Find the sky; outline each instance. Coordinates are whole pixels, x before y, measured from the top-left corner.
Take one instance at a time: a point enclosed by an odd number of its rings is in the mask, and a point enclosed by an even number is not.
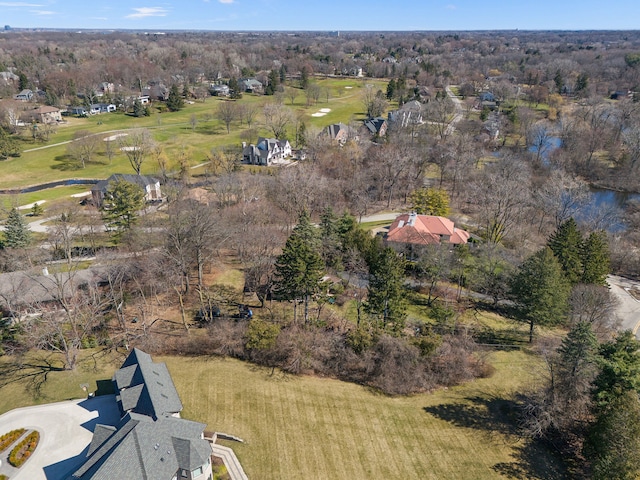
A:
[[[237,30],[248,31],[283,30],[340,31],[473,30],[621,30],[640,29],[640,0],[634,0],[494,0],[229,0],[44,0],[0,1],[0,29],[4,24],[16,28],[127,29],[156,31],[171,30]]]

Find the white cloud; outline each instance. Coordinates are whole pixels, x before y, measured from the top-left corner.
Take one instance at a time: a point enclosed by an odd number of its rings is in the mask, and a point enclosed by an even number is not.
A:
[[[128,14],[125,18],[129,18],[134,19],[134,18],[155,17],[162,17],[167,16],[168,12],[165,8],[159,7],[141,7],[132,9],[137,13]]]
[[[36,15],[46,16],[47,15],[53,15],[57,14],[57,12],[44,10],[33,10],[30,12]]]
[[[225,4],[230,4],[234,3],[234,0],[219,0],[220,3]]]
[[[43,7],[46,5],[38,4],[33,4],[22,2],[0,2],[0,7]]]

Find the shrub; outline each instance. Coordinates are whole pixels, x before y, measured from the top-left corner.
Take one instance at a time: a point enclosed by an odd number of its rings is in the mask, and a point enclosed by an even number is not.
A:
[[[5,434],[0,437],[0,452],[5,450],[12,444],[22,436],[26,431],[25,429],[17,429],[9,432]]]
[[[9,463],[14,467],[18,468],[24,464],[28,460],[38,444],[39,440],[39,432],[35,431],[32,431],[19,443],[13,448],[9,456]]]

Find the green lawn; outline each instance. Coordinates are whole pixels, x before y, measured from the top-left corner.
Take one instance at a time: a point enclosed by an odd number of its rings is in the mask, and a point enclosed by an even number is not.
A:
[[[492,378],[478,380],[463,386],[428,394],[394,398],[383,396],[357,385],[324,378],[269,375],[270,371],[231,359],[206,358],[160,357],[155,360],[166,361],[184,405],[183,417],[208,423],[208,429],[240,436],[247,442],[229,444],[237,453],[250,479],[319,479],[338,478],[361,479],[382,478],[471,480],[509,478],[545,479],[562,478],[546,454],[513,435],[511,398],[513,393],[532,382],[533,372],[541,367],[539,359],[522,352],[498,352],[490,356],[497,373]],[[110,378],[117,363],[123,360],[110,358],[83,362],[76,372],[50,371],[40,390],[41,397],[34,401],[32,394],[44,374],[42,368],[24,367],[24,378],[11,374],[3,357],[0,393],[0,412],[19,406],[62,400],[82,396],[79,384],[87,382],[93,390],[96,380]],[[24,361],[30,365],[44,365],[35,357]]]
[[[59,127],[46,143],[34,143],[30,138],[30,132],[23,132],[23,151],[46,146],[50,147],[25,152],[19,157],[0,162],[0,188],[15,188],[68,178],[105,178],[115,172],[133,172],[126,157],[121,151],[110,162],[104,153],[100,152],[85,168],[79,168],[67,154],[67,145],[59,143],[70,141],[78,130],[85,130],[108,137],[115,132],[142,127],[150,129],[154,138],[163,145],[169,161],[169,168],[177,168],[179,155],[186,151],[191,166],[204,162],[212,148],[227,145],[240,145],[242,131],[247,130],[247,125],[240,122],[234,123],[228,135],[223,124],[214,118],[217,104],[224,100],[211,96],[204,102],[196,102],[177,112],[153,113],[150,117],[136,118],[120,113],[105,114],[86,118],[70,118],[67,124]],[[385,83],[377,80],[347,79],[318,79],[316,83],[330,92],[329,98],[322,96],[316,105],[307,106],[304,91],[300,90],[292,106],[288,98],[284,97],[284,104],[293,109],[297,117],[309,126],[323,127],[334,122],[348,122],[352,119],[363,119],[361,91],[365,84],[372,84],[377,88],[384,89]],[[250,95],[245,95],[239,102],[244,104],[253,103],[261,108],[265,103],[275,101],[274,97]],[[142,173],[151,174],[158,172],[158,165],[151,159],[147,159],[142,168]],[[263,127],[261,112],[257,118],[258,134],[268,136],[269,132]],[[324,117],[312,117],[322,108],[332,109]],[[194,129],[189,121],[194,114],[197,121]],[[289,131],[292,139],[295,126],[291,125]]]

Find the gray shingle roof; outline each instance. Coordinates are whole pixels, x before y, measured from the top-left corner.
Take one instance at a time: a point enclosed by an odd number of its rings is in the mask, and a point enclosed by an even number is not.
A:
[[[118,394],[119,405],[123,413],[129,411],[150,416],[156,418],[168,414],[179,413],[182,409],[181,402],[166,364],[153,362],[149,354],[134,348],[125,361],[121,369],[114,374],[114,381]]]
[[[154,363],[150,356],[141,350],[134,349],[114,376],[113,380],[120,393],[117,397],[123,406],[130,403],[135,406],[124,415],[119,425],[115,428],[97,424],[85,463],[67,477],[68,480],[171,480],[181,469],[190,470],[206,465],[212,452],[209,442],[202,438],[205,424],[174,417],[170,415],[183,407],[165,363]]]

